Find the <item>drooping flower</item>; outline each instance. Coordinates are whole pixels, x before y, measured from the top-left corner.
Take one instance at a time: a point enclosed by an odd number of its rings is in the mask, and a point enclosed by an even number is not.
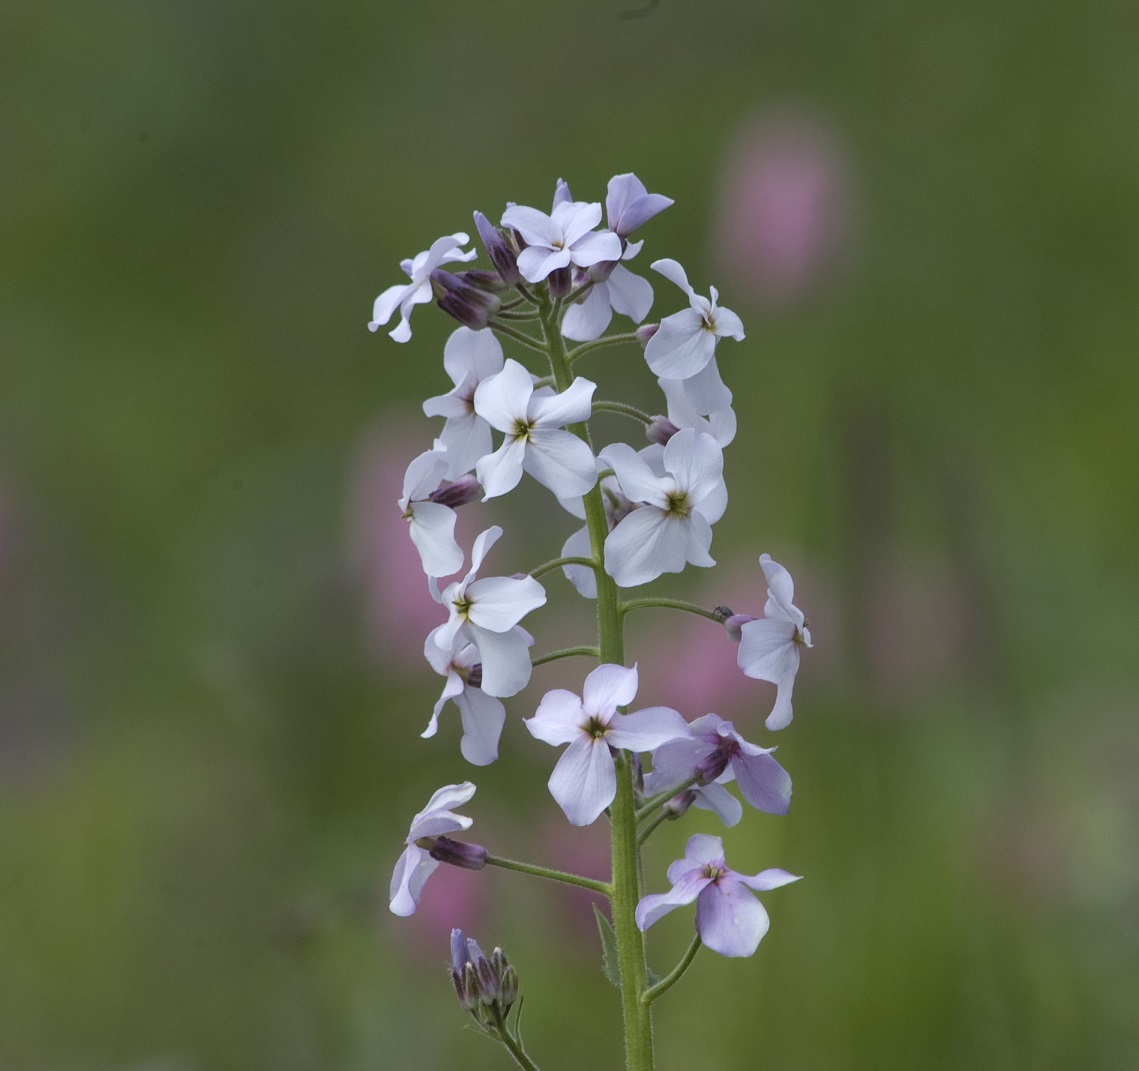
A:
[[[463,565],[464,555],[454,536],[456,517],[454,509],[430,498],[439,488],[449,470],[449,460],[445,449],[435,449],[419,455],[410,464],[404,476],[403,495],[397,502],[404,518],[408,522],[410,537],[419,552],[424,571],[428,576],[443,577],[455,573]]]
[[[605,569],[620,587],[643,585],[667,572],[681,572],[687,562],[705,568],[716,564],[708,552],[712,538],[711,525],[720,519],[726,507],[727,494],[722,475],[723,453],[713,436],[689,428],[680,430],[670,438],[660,454],[659,472],[655,472],[647,459],[622,442],[602,449],[601,458],[612,467],[625,497],[641,506],[626,515],[607,537],[605,545]]]
[[[457,232],[435,241],[428,250],[419,253],[414,258],[401,261],[400,268],[410,277],[410,284],[397,284],[388,288],[375,299],[372,319],[368,326],[372,333],[387,324],[398,307],[401,317],[400,322],[389,334],[392,339],[402,343],[412,338],[409,317],[413,306],[434,300],[429,276],[440,264],[460,261],[469,262],[478,255],[474,249],[464,252],[458,249],[469,241],[467,233]]]
[[[481,686],[482,670],[478,648],[459,633],[454,634],[450,651],[439,648],[434,629],[424,644],[424,655],[434,670],[445,678],[444,689],[435,705],[428,727],[420,736],[428,739],[436,734],[441,711],[448,700],[453,700],[459,710],[463,729],[460,750],[465,759],[474,765],[484,766],[494,762],[498,756],[498,745],[505,719],[505,708],[500,701],[484,692]],[[519,631],[528,637],[528,633],[518,627]]]
[[[646,776],[645,789],[651,795],[681,784],[694,776],[700,776],[699,785],[710,787],[736,781],[745,800],[758,810],[774,814],[787,814],[791,795],[791,778],[770,753],[776,749],[762,748],[743,739],[734,729],[733,725],[714,714],[709,714],[689,724],[690,737],[665,743],[653,753],[653,772]]]
[[[517,623],[528,613],[546,603],[546,594],[541,584],[532,577],[493,577],[475,579],[485,555],[502,534],[500,526],[493,526],[476,537],[471,556],[471,569],[461,581],[452,582],[440,595],[433,587],[433,594],[449,611],[449,620],[432,632],[435,645],[449,656],[455,649],[456,635],[477,647],[482,669],[481,689],[488,695],[501,698],[516,694],[528,683],[532,671],[528,650],[533,640]]]
[[[716,360],[714,356],[700,372],[686,380],[658,378],[658,384],[666,396],[669,419],[679,428],[692,427],[712,435],[722,448],[730,445],[736,435],[737,421],[732,406],[733,395],[721,378]]]
[[[800,648],[813,646],[809,627],[804,615],[793,603],[794,589],[792,578],[786,569],[764,554],[758,558],[768,584],[768,597],[764,609],[764,617],[747,621],[740,626],[740,644],[737,656],[738,665],[746,676],[774,683],[778,688],[775,703],[765,722],[767,728],[773,731],[785,728],[793,719],[792,692],[800,661]]]
[[[415,816],[405,842],[406,846],[395,867],[390,886],[390,909],[395,915],[406,916],[414,913],[422,890],[427,880],[441,863],[431,855],[431,848],[418,843],[426,838],[434,838],[448,833],[468,830],[474,822],[471,818],[454,813],[451,809],[469,802],[477,788],[471,781],[455,785],[448,785],[435,792],[424,809]]]
[[[601,221],[602,211],[600,203],[561,201],[556,200],[550,216],[532,207],[512,205],[506,209],[501,221],[503,226],[515,229],[527,244],[518,257],[518,268],[523,278],[532,283],[541,282],[555,270],[571,266],[586,267],[605,261],[619,261],[623,253],[621,239],[610,231],[593,231]]]
[[[715,952],[730,957],[745,957],[753,954],[769,927],[769,917],[762,904],[748,890],[767,891],[801,879],[781,869],[768,869],[754,876],[740,874],[726,867],[722,842],[719,837],[697,834],[688,839],[685,857],[670,865],[667,875],[672,887],[668,893],[646,895],[638,904],[635,914],[637,926],[643,931],[664,915],[676,908],[696,901],[696,930],[704,944]]]
[[[517,485],[524,469],[560,497],[581,497],[596,483],[597,468],[592,452],[582,439],[564,429],[567,424],[589,419],[595,384],[578,376],[561,394],[535,391],[530,373],[516,361],[508,359],[500,373],[481,382],[474,393],[475,412],[505,436],[500,449],[481,458],[475,469],[487,499],[507,493]]]
[[[581,698],[565,689],[554,689],[544,696],[534,716],[524,722],[534,738],[555,746],[568,744],[549,780],[550,791],[572,825],[590,825],[612,802],[616,793],[616,779],[611,748],[623,748],[638,753],[650,751],[671,739],[687,734],[687,725],[677,712],[662,706],[620,715],[616,708],[632,703],[639,683],[636,669],[605,663],[587,675]]]
[[[446,394],[427,399],[422,405],[426,416],[441,416],[447,418],[439,438],[445,444],[450,468],[448,475],[453,479],[474,469],[479,459],[491,453],[493,449],[490,425],[474,410],[474,393],[482,381],[503,371],[504,359],[501,344],[491,331],[474,331],[461,326],[450,335],[444,348],[444,367],[455,387]]]
[[[689,282],[682,266],[672,258],[654,261],[651,267],[681,288],[689,298],[690,308],[663,318],[658,329],[647,342],[644,356],[650,368],[657,376],[668,379],[687,380],[701,372],[713,358],[718,337],[729,336],[738,341],[745,337],[742,322],[734,312],[717,306],[718,291],[712,286],[709,300],[696,294]]]

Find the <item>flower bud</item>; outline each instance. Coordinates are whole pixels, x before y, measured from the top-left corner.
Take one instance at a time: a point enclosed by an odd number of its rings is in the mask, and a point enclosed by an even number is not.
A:
[[[459,998],[460,1004],[464,1010],[473,1012],[480,1007],[481,988],[477,971],[473,963],[468,962],[463,969],[462,978],[462,992]]]
[[[455,841],[445,836],[421,838],[415,843],[429,852],[430,856],[437,861],[470,870],[481,870],[486,866],[487,850],[479,845]]]
[[[664,415],[658,415],[653,417],[651,421],[646,427],[646,435],[649,441],[664,446],[680,429]]]
[[[501,976],[501,988],[500,1003],[504,1015],[517,999],[519,986],[517,973],[513,965],[507,965]]]
[[[445,481],[442,486],[428,495],[428,500],[447,506],[454,509],[478,500],[481,496],[482,491],[477,479],[473,474],[467,474],[454,481]]]
[[[476,663],[467,671],[466,680],[467,684],[473,688],[481,688],[482,676],[482,663]]]
[[[669,820],[674,820],[683,816],[693,804],[696,798],[696,793],[693,789],[689,788],[675,796],[663,805],[662,809]]]
[[[607,281],[616,267],[617,267],[620,261],[604,261],[593,265],[588,268],[588,275],[589,279],[596,283]]]
[[[516,286],[522,279],[517,267],[517,255],[502,233],[480,212],[476,211],[474,215],[475,226],[486,249],[489,257],[503,283],[509,286]]]
[[[461,929],[452,928],[450,938],[450,949],[453,975],[461,975],[462,969],[469,960],[469,955],[465,937]]]
[[[724,622],[726,631],[730,639],[737,643],[741,641],[742,634],[741,630],[743,625],[757,618],[744,614],[730,614]]]
[[[453,273],[437,269],[429,275],[433,291],[436,295],[438,307],[472,330],[480,330],[486,327],[491,319],[501,309],[501,301],[497,296],[478,285],[488,273],[479,273],[474,283],[468,277],[473,273],[467,272]]]
[[[646,347],[648,342],[656,333],[659,328],[659,323],[647,324],[642,325],[636,329],[635,334],[636,339],[642,348]]]
[[[726,747],[721,745],[698,762],[692,773],[699,778],[699,783],[703,785],[711,784],[724,772],[733,757],[734,751],[733,747]]]
[[[500,993],[499,978],[491,962],[482,951],[474,938],[468,940],[468,952],[473,968],[477,975],[479,990],[479,999],[482,1004],[489,1006],[497,999]]]
[[[550,295],[555,298],[564,297],[572,291],[572,274],[569,266],[553,270],[547,278]]]

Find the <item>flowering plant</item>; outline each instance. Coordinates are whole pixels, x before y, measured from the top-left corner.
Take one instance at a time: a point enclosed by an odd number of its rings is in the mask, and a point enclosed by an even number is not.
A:
[[[685,293],[689,306],[631,331],[607,333],[615,314],[640,325],[653,305],[652,285],[625,266],[643,247],[628,236],[673,202],[626,173],[609,181],[604,229],[601,203],[573,202],[568,186],[559,180],[551,212],[510,204],[496,228],[478,211],[473,218],[492,268],[446,271],[442,265],[475,260],[466,233],[447,235],[401,266],[412,281],[387,289],[377,298],[370,327],[374,332],[401,313],[391,337],[402,344],[411,338],[411,309],[432,299],[458,322],[442,358],[454,388],[423,403],[426,415],[445,419],[432,448],[410,463],[399,504],[422,562],[426,584],[445,617],[426,639],[425,659],[446,681],[423,736],[434,737],[444,705],[453,700],[462,716],[462,757],[478,767],[496,761],[509,699],[528,685],[533,669],[556,659],[583,655],[597,661],[579,691],[549,690],[523,723],[537,740],[565,748],[550,774],[549,791],[572,825],[590,825],[606,811],[611,827],[612,869],[608,882],[503,857],[449,834],[469,831],[473,820],[452,810],[476,794],[471,781],[443,786],[414,819],[391,881],[391,911],[412,914],[425,882],[442,863],[477,870],[492,865],[585,888],[608,898],[611,918],[598,915],[607,976],[621,991],[627,1069],[649,1071],[653,1065],[651,1014],[654,1001],[681,978],[702,945],[724,956],[751,956],[768,930],[768,913],[755,896],[798,879],[782,869],[767,869],[751,877],[728,868],[720,838],[697,833],[668,872],[669,892],[644,894],[639,851],[660,823],[681,818],[694,805],[735,826],[744,809],[726,786],[735,782],[745,803],[770,815],[788,812],[792,780],[768,748],[751,743],[713,712],[689,720],[666,706],[627,711],[639,689],[638,667],[627,666],[622,623],[630,612],[657,607],[699,614],[739,644],[738,664],[745,675],[777,686],[767,729],[786,728],[801,649],[813,644],[788,571],[764,554],[759,558],[769,592],[760,618],[659,596],[628,597],[624,592],[686,567],[711,567],[712,528],[727,508],[722,453],[737,431],[731,393],[721,378],[715,352],[720,338],[744,339],[740,317],[694,289],[680,263],[662,258],[649,266]],[[455,510],[481,496],[484,501],[510,492],[529,474],[586,526],[568,537],[559,555],[526,574],[479,576],[503,529],[493,525],[474,539],[466,574],[458,578],[467,556],[455,537]],[[452,934],[452,974],[458,1000],[480,1029],[503,1044],[521,1068],[536,1069],[509,1018],[518,993],[518,972],[497,947],[489,958],[457,929]],[[533,656],[534,639],[520,622],[548,600],[540,577],[560,569],[580,596],[596,601],[597,641]],[[668,414],[653,415],[623,401],[596,398],[597,384],[578,374],[579,363],[603,347],[638,344],[664,395]],[[643,932],[663,915],[695,901],[695,937],[677,967],[660,979],[647,968]],[[642,425],[640,448],[622,441],[594,447],[589,418],[600,410],[619,413]],[[540,358],[537,369],[517,357]]]

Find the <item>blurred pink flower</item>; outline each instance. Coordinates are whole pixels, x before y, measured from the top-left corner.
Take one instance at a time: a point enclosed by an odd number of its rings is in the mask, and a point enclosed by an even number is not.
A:
[[[773,305],[791,304],[813,288],[833,264],[848,235],[850,220],[849,174],[837,138],[818,121],[797,113],[772,111],[744,126],[737,135],[722,174],[715,252],[738,286],[748,288],[755,296]]]

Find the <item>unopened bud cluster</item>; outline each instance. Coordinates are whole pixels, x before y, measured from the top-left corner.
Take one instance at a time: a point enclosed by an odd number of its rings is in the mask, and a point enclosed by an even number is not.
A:
[[[504,952],[497,946],[488,958],[473,938],[466,938],[460,929],[452,929],[451,934],[452,981],[459,1004],[485,1029],[495,1031],[502,1029],[506,1016],[518,997],[518,979],[516,970],[508,961]]]

